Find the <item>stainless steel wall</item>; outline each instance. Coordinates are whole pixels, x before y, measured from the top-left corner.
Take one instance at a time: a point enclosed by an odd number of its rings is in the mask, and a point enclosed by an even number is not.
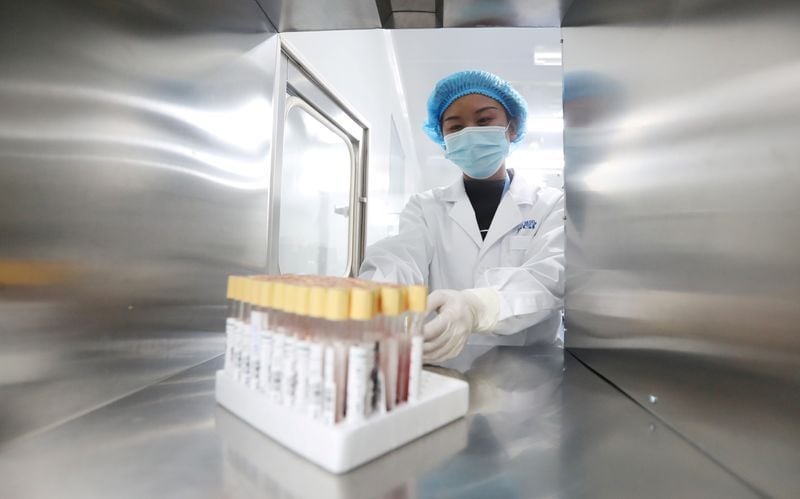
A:
[[[328,30],[343,30],[381,28],[392,29],[415,28],[468,27],[558,27],[563,16],[572,0],[352,0],[327,0],[323,2],[312,0],[256,0],[280,32]]]
[[[0,300],[0,443],[53,424],[125,394],[221,352],[226,274],[264,269],[266,256],[266,201],[272,121],[272,91],[277,51],[277,34],[254,0],[151,0],[81,1],[34,0],[0,3]]]
[[[800,4],[793,1],[657,1],[644,7],[634,1],[589,2],[576,0],[564,21],[565,141],[567,208],[567,345],[581,358],[746,481],[758,495],[791,496],[800,459],[800,402],[796,395],[800,381],[800,164]]]

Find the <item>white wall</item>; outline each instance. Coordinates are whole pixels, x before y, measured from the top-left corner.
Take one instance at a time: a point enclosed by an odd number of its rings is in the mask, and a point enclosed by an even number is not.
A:
[[[426,101],[437,81],[452,72],[468,69],[478,69],[490,71],[507,80],[519,91],[529,104],[529,132],[524,140],[508,159],[507,165],[526,177],[561,187],[563,166],[562,82],[560,28],[454,28],[431,30],[393,30],[391,34],[396,51],[407,100],[412,133],[416,148],[421,175],[419,188],[425,189],[450,183],[461,175],[456,167],[445,159],[442,149],[423,134],[421,127],[426,118]]]
[[[408,197],[418,189],[416,155],[410,129],[397,71],[393,68],[394,52],[387,30],[358,30],[353,31],[299,32],[284,33],[280,35],[283,41],[291,46],[323,80],[325,84],[366,120],[370,130],[369,157],[369,178],[367,228],[367,245],[396,232],[399,213]],[[398,196],[389,196],[389,175],[391,128],[391,118],[394,117],[405,158],[405,183],[402,194]]]

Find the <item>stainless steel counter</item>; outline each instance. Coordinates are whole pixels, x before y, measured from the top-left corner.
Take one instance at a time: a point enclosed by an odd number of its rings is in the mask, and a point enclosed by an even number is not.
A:
[[[570,354],[555,348],[471,347],[460,360],[437,370],[468,379],[472,390],[469,416],[345,475],[333,476],[287,451],[214,404],[213,373],[223,365],[219,357],[50,430],[9,443],[0,450],[0,497],[28,498],[257,497],[272,498],[373,497],[758,497],[748,484],[721,467],[626,396],[588,370]]]

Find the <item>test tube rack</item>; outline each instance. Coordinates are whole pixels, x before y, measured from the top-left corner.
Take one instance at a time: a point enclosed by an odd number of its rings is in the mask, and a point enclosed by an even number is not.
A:
[[[345,421],[339,424],[330,425],[298,413],[291,408],[276,403],[260,392],[251,389],[234,380],[224,371],[218,371],[216,377],[216,399],[219,404],[282,445],[332,473],[344,473],[395,449],[464,416],[468,411],[469,395],[468,384],[461,380],[423,370],[420,382],[420,393],[418,399],[397,407],[393,410],[382,414],[376,414],[362,421]]]

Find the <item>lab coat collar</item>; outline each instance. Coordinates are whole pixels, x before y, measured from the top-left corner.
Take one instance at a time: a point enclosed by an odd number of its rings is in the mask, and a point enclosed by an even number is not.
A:
[[[496,243],[510,231],[520,226],[524,222],[523,210],[528,211],[527,206],[534,204],[538,195],[539,187],[532,186],[523,180],[519,175],[515,175],[508,192],[503,197],[496,211],[486,237],[481,247],[480,256],[482,257],[489,248]]]
[[[463,178],[460,178],[442,191],[442,201],[453,203],[448,212],[449,216],[463,229],[480,249],[481,256],[494,244],[510,231],[519,226],[524,221],[523,210],[527,206],[532,206],[538,197],[539,187],[529,184],[517,174],[513,179],[507,193],[502,197],[485,240],[481,239],[474,211],[465,190]]]
[[[463,181],[463,177],[459,176],[458,180],[457,180],[445,188],[444,189],[442,195],[442,200],[448,202],[458,202],[466,198],[466,194]]]
[[[535,186],[528,183],[517,173],[512,180],[508,193],[518,205],[533,205],[538,197],[539,186]]]
[[[448,209],[448,214],[466,233],[479,248],[483,242],[481,238],[475,214],[464,187],[463,178],[459,177],[457,181],[445,188],[442,194],[442,200],[454,204]]]

